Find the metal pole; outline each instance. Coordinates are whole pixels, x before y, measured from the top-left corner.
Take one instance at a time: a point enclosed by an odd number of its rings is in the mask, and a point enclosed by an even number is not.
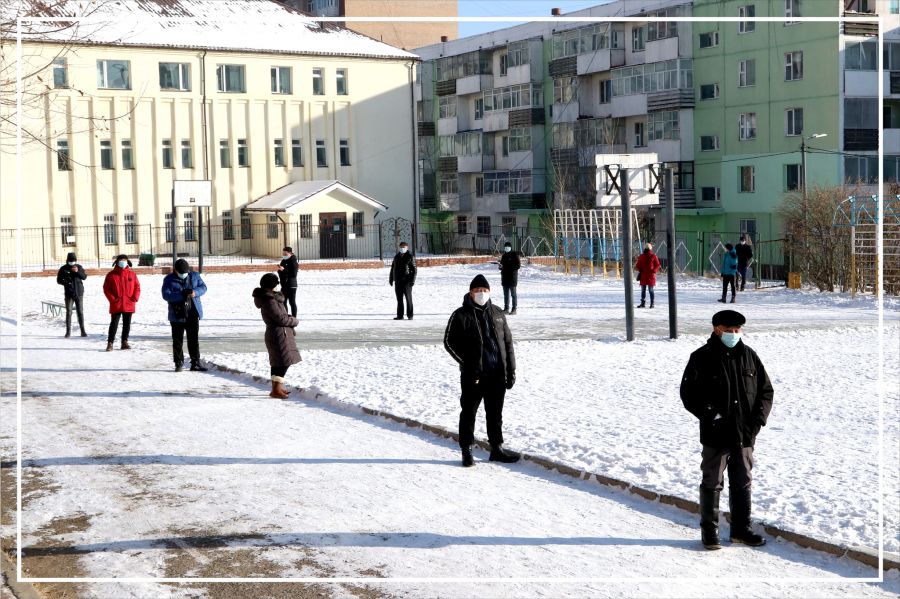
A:
[[[668,270],[667,274],[668,292],[669,330],[670,339],[678,339],[675,263],[676,259],[675,236],[673,168],[666,168],[664,175],[667,230],[666,229],[667,250]]]
[[[622,232],[621,230],[623,271],[625,287],[626,340],[634,341],[634,313],[632,247],[632,223],[628,181],[629,169],[620,169],[620,186],[622,217]]]
[[[177,259],[177,214],[175,204],[174,185],[171,192],[172,202],[172,221],[171,219],[172,227],[172,267],[174,271],[174,264]]]
[[[96,251],[98,267],[99,268],[101,267],[100,256],[100,226],[96,224],[95,229]]]
[[[46,269],[46,253],[45,240],[44,229],[42,226],[41,230],[42,248],[42,270]]]
[[[197,208],[198,216],[198,227],[199,231],[198,246],[198,271],[201,275],[203,272],[203,210],[202,206]]]

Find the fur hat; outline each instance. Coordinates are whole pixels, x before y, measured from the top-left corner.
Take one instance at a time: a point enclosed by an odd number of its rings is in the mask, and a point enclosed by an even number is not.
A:
[[[261,288],[266,289],[273,289],[279,284],[279,280],[278,276],[273,273],[265,273],[261,278],[259,284]]]

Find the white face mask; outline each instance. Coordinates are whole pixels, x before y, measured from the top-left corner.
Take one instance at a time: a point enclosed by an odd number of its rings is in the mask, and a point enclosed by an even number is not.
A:
[[[489,301],[490,297],[490,292],[476,292],[473,299],[478,306],[483,306]]]
[[[70,266],[73,266],[77,263],[73,261],[70,261],[66,263]]]
[[[178,275],[182,280],[187,278],[189,273],[177,273]]]
[[[283,259],[288,259],[290,256],[290,254],[283,254]]]
[[[406,253],[408,250],[408,248],[406,247],[400,247],[399,250],[400,253]]]
[[[503,248],[504,253],[510,252],[511,251],[511,247],[507,247],[509,246]]]

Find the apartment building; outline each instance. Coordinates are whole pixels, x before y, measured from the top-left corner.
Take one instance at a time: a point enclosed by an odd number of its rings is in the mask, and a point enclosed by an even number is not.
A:
[[[691,24],[661,20],[667,17],[691,15],[689,3],[657,0],[638,3],[623,0],[569,14],[599,18],[597,23],[536,22],[415,49],[423,61],[417,74],[416,93],[419,142],[419,203],[427,219],[452,218],[459,233],[489,234],[495,226],[507,233],[540,221],[554,207],[595,207],[595,155],[655,152],[663,162],[675,169],[678,206],[694,207],[693,154],[693,81]],[[650,17],[651,21],[609,22],[602,18],[626,15]]]
[[[170,3],[164,0],[122,0],[91,6],[93,22],[66,27],[57,33],[32,31],[23,45],[25,74],[36,68],[38,76],[26,78],[25,108],[19,116],[26,136],[22,148],[23,228],[47,228],[52,256],[65,256],[77,227],[98,226],[97,254],[136,253],[134,231],[150,225],[193,232],[198,216],[195,209],[172,214],[172,190],[175,179],[207,179],[212,181],[211,223],[223,226],[227,240],[240,228],[241,238],[229,252],[239,253],[250,249],[252,225],[272,221],[273,215],[244,213],[244,206],[294,181],[338,181],[387,206],[390,216],[413,219],[415,122],[412,95],[415,56],[343,28],[306,23],[301,15],[269,0],[181,0],[176,20],[165,20]],[[3,229],[16,227],[16,155],[10,117],[15,105],[2,102],[4,145],[0,154]],[[15,56],[15,40],[2,39],[4,56]],[[32,15],[41,15],[43,3],[31,2]],[[317,215],[303,215],[306,224],[319,225]],[[99,227],[114,234],[100,240]],[[360,227],[373,223],[353,220]]]

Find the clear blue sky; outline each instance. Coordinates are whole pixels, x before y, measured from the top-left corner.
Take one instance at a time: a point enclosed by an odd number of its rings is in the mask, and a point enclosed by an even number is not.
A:
[[[559,8],[566,13],[606,3],[610,0],[458,0],[458,16],[473,17],[485,16],[492,17],[512,16],[516,17],[539,16],[550,16],[551,8]],[[517,23],[461,23],[459,25],[459,36],[463,37],[511,26]]]

